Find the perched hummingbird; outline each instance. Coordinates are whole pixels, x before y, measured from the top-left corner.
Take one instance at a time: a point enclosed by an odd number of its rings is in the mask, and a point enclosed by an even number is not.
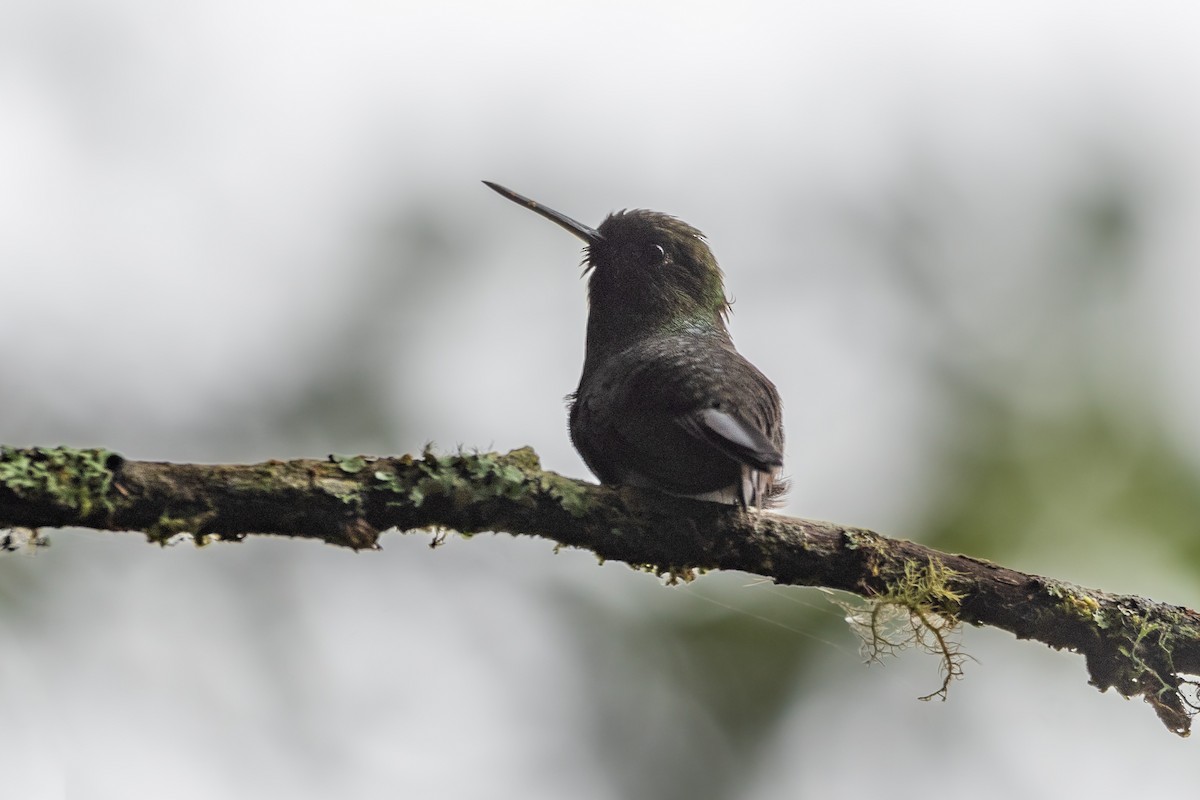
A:
[[[787,487],[780,479],[783,443],[780,398],[774,384],[736,351],[725,324],[729,310],[720,269],[701,232],[673,216],[643,209],[611,213],[596,230],[495,183],[483,181],[491,189],[565,228],[585,242],[585,274],[590,273],[586,353],[580,384],[570,400],[570,436],[581,457],[602,483],[646,487],[698,499],[763,508],[772,505]]]

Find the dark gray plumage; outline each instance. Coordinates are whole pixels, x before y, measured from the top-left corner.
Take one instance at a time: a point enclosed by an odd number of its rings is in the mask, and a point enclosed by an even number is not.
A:
[[[586,263],[590,275],[587,350],[579,387],[571,397],[570,430],[572,441],[588,466],[603,483],[641,486],[700,499],[758,507],[773,506],[786,487],[779,479],[784,445],[781,401],[773,383],[736,351],[725,324],[729,308],[718,263],[698,230],[669,215],[643,210],[616,212],[595,230],[497,185],[485,182],[499,193],[559,224],[587,242]]]

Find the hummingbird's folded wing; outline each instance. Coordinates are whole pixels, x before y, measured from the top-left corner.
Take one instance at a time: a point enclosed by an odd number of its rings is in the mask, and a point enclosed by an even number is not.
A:
[[[778,448],[756,427],[723,410],[709,407],[700,409],[677,418],[678,424],[691,435],[708,443],[735,461],[765,472],[776,470],[782,466],[783,458]]]
[[[681,495],[744,505],[768,506],[786,487],[778,478],[783,463],[779,400],[775,387],[722,337],[711,341],[689,336],[649,339],[606,360],[597,370],[587,373],[571,403],[571,438],[587,464],[602,482],[646,486]]]

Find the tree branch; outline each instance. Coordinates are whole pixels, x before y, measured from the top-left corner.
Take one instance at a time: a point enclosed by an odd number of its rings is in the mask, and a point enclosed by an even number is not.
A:
[[[1171,731],[1186,736],[1197,708],[1194,676],[1200,673],[1200,615],[1188,609],[1084,588],[857,528],[677,498],[646,490],[596,486],[542,470],[534,451],[369,458],[360,456],[241,465],[207,465],[128,461],[107,450],[0,448],[0,530],[74,526],[103,530],[138,530],[160,544],[186,532],[202,544],[213,538],[237,541],[253,533],[305,537],[356,549],[374,549],[382,529],[448,528],[466,534],[495,531],[537,536],[672,577],[689,577],[695,569],[739,570],[767,577],[780,584],[829,587],[906,609],[922,625],[930,612],[943,620],[991,626],[1059,648],[1084,654],[1092,685],[1145,699]],[[941,642],[944,627],[932,631]]]

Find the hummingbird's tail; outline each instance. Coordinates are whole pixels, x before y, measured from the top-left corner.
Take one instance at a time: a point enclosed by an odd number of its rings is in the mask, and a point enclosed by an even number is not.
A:
[[[783,497],[790,487],[790,482],[781,478],[779,467],[768,470],[762,470],[743,464],[741,486],[738,501],[743,508],[755,508],[762,510],[776,507],[782,504]]]

